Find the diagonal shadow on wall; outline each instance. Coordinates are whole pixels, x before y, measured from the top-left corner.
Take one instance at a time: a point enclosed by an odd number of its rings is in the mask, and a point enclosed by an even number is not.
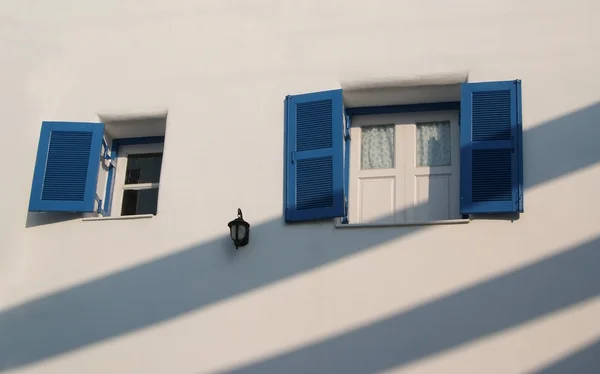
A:
[[[376,373],[384,370],[398,367],[471,341],[526,322],[600,295],[600,274],[597,270],[600,263],[600,237],[530,265],[427,303],[375,323],[275,357],[227,372],[238,374],[263,373],[335,373],[358,374]],[[600,370],[599,361],[595,360],[596,373]],[[487,372],[484,367],[478,372]],[[560,371],[565,373],[578,371]]]
[[[423,226],[388,229],[358,230],[335,230],[331,224],[313,224],[287,225],[279,218],[252,226],[252,243],[243,251],[234,253],[228,236],[223,236],[152,261],[15,306],[0,313],[0,372],[33,363],[183,315],[224,299],[232,297],[310,270],[373,247],[427,229]],[[600,103],[539,125],[524,133],[525,184],[527,188],[551,181],[600,162],[600,149],[595,145],[600,136]],[[472,328],[468,336],[446,340],[458,344],[465,339],[475,339],[476,335],[500,327]],[[427,346],[436,335],[422,335],[419,343]],[[526,314],[514,316],[508,324],[518,324],[520,319],[533,317]],[[483,292],[477,291],[481,303],[487,302]],[[560,305],[570,302],[566,295],[560,297]],[[555,302],[549,304],[545,313],[558,307]],[[586,288],[590,297],[596,293],[596,288]],[[544,314],[543,302],[535,315]],[[323,243],[337,243],[324,250]],[[600,266],[596,255],[590,259]],[[422,354],[426,354],[433,349],[423,348]],[[444,305],[456,305],[451,301],[446,301]],[[423,314],[433,309],[422,309]],[[495,290],[488,286],[482,290]]]
[[[600,339],[594,342],[546,367],[531,373],[532,374],[563,374],[567,373],[580,374],[596,374],[600,372]]]

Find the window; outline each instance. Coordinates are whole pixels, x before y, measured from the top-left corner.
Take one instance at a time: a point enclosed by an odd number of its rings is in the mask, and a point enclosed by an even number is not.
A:
[[[348,217],[350,223],[406,223],[436,221],[460,218],[459,209],[459,144],[458,111],[452,112],[431,112],[358,116],[351,121],[351,138],[348,207]]]
[[[37,212],[73,212],[97,214],[104,216],[131,216],[157,213],[166,117],[166,112],[156,116],[140,117],[125,119],[119,115],[115,120],[107,120],[103,123],[63,122],[43,122],[41,130],[30,198],[29,210]]]
[[[156,214],[158,202],[160,176],[162,161],[163,144],[160,143],[156,144],[145,144],[124,146],[119,148],[117,163],[117,169],[114,190],[114,197],[112,209],[113,215],[122,215],[120,216],[147,214]]]
[[[460,101],[375,107],[343,108],[343,90],[336,90],[289,96],[285,99],[285,125],[286,133],[285,156],[286,174],[285,197],[285,222],[310,221],[340,217],[351,223],[414,223],[458,218],[462,215],[523,212],[523,188],[521,102],[521,81],[516,81],[466,83],[461,86]]]

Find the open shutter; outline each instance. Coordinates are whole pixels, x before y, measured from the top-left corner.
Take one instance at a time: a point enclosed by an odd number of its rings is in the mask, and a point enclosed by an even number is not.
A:
[[[286,116],[286,201],[285,218],[287,222],[317,220],[344,216],[343,144],[344,136],[342,90],[329,91],[297,95],[287,97],[285,102]]]
[[[460,214],[523,212],[522,174],[522,153],[521,94],[520,81],[511,81],[462,84],[460,136],[461,152],[460,168],[460,190]]]
[[[96,188],[100,163],[100,156],[104,130],[104,123],[47,122],[43,122],[39,142],[30,199],[29,210],[51,212],[61,211],[74,212],[93,212],[95,205]]]

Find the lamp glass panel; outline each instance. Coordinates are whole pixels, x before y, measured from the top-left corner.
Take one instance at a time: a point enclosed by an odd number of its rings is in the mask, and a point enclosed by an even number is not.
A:
[[[243,239],[246,235],[246,229],[245,225],[241,224],[239,225],[238,234],[238,238],[239,240]]]

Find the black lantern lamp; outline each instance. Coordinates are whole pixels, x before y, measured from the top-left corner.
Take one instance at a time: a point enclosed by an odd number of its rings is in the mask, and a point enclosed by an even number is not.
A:
[[[230,234],[233,241],[238,250],[238,247],[247,245],[249,241],[249,230],[250,226],[248,222],[244,221],[241,209],[238,210],[237,218],[229,222],[228,225],[230,229]]]

